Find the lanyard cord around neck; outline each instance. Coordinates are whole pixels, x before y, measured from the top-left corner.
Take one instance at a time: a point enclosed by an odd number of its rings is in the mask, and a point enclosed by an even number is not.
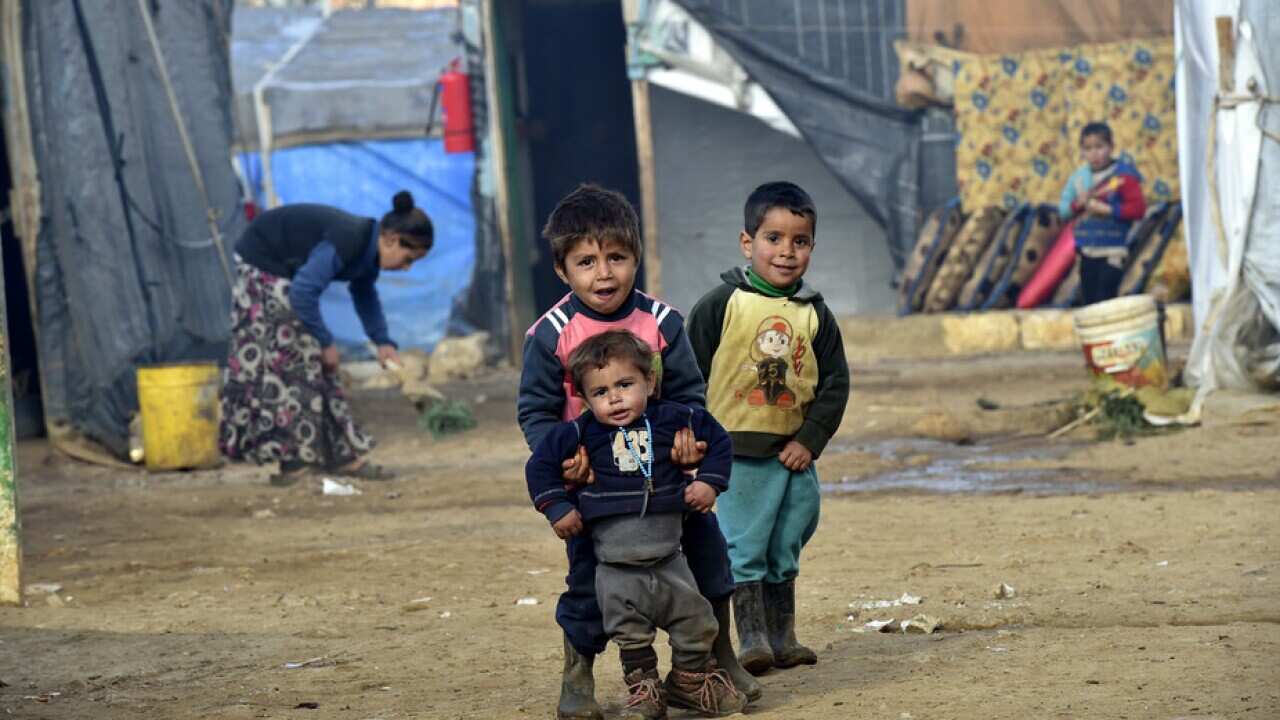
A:
[[[637,463],[641,472],[645,479],[645,492],[640,517],[643,518],[646,512],[650,496],[654,490],[652,468],[654,451],[652,447],[653,437],[649,420],[646,415],[644,419],[648,448],[648,457],[647,461],[641,457],[636,446],[638,443],[633,444],[625,428],[620,427],[619,432],[622,437],[625,446]]]

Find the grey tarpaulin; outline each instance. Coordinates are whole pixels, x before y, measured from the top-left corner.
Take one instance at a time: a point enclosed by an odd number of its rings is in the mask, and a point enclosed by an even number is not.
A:
[[[904,35],[905,15],[903,0],[820,0],[802,3],[780,3],[769,0],[675,0],[709,30],[756,82],[765,88],[821,158],[875,220],[885,227],[895,262],[900,268],[914,241],[921,202],[919,185],[921,129],[917,114],[896,106],[892,99],[898,69],[891,42]]]
[[[233,60],[236,92],[237,144],[246,149],[256,149],[260,138],[254,104],[254,87],[265,78],[264,99],[269,109],[273,147],[309,142],[376,137],[424,137],[438,76],[460,52],[453,38],[458,22],[456,8],[421,11],[389,8],[338,11],[326,17],[306,8],[242,8],[236,9]],[[287,56],[296,45],[296,55]]]
[[[295,45],[304,42],[318,30],[323,19],[320,8],[245,7],[238,8],[233,16],[231,66],[235,95],[234,142],[243,149],[257,149],[258,133],[253,95],[254,86],[275,67]],[[281,121],[273,118],[273,125],[279,125]],[[288,135],[280,130],[279,135]]]
[[[120,454],[127,452],[127,423],[137,407],[135,370],[140,364],[195,359],[224,359],[229,326],[229,288],[212,245],[206,210],[191,173],[135,0],[24,0],[22,5],[25,72],[36,161],[41,184],[41,226],[37,240],[36,321],[48,419],[68,423]],[[179,3],[147,2],[225,244],[234,244],[245,224],[231,162],[231,86],[227,43],[231,0],[189,0]]]

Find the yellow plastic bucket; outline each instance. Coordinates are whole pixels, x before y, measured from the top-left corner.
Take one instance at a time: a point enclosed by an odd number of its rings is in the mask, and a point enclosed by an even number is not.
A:
[[[1159,315],[1154,298],[1148,294],[1118,298],[1090,305],[1076,311],[1073,316],[1076,333],[1081,343],[1088,369],[1095,380],[1107,377],[1127,386],[1138,387],[1148,385],[1163,389],[1168,385],[1167,363],[1159,326]]]
[[[218,445],[219,419],[218,395],[220,371],[216,363],[181,363],[144,366],[136,371],[146,469],[155,471],[214,467],[221,462]]]

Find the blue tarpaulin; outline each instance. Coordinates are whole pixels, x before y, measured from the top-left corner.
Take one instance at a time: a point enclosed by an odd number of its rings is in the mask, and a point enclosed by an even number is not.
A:
[[[344,142],[276,150],[272,155],[272,173],[276,191],[282,204],[306,202],[327,204],[355,214],[379,218],[390,209],[392,196],[402,188],[411,191],[417,204],[431,217],[435,230],[435,245],[429,255],[406,272],[384,272],[377,283],[391,335],[402,348],[415,347],[430,350],[444,336],[453,300],[468,288],[475,259],[474,218],[469,195],[475,160],[472,153],[445,154],[441,140],[424,139]],[[321,312],[338,343],[350,352],[363,349],[367,341],[344,282],[333,284],[322,297]],[[239,157],[260,207],[264,207],[260,161],[257,153],[245,153]]]

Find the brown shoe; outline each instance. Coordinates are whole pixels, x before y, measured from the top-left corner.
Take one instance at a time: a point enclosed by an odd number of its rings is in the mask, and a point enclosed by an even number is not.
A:
[[[714,661],[709,661],[706,672],[691,672],[673,668],[667,677],[665,685],[670,705],[693,710],[706,717],[724,717],[742,712],[747,704],[747,697],[733,685],[732,680],[724,670],[716,668]]]
[[[666,695],[656,669],[636,669],[625,676],[624,681],[628,688],[628,696],[623,714],[624,718],[640,720],[665,720],[667,716],[667,706]]]

